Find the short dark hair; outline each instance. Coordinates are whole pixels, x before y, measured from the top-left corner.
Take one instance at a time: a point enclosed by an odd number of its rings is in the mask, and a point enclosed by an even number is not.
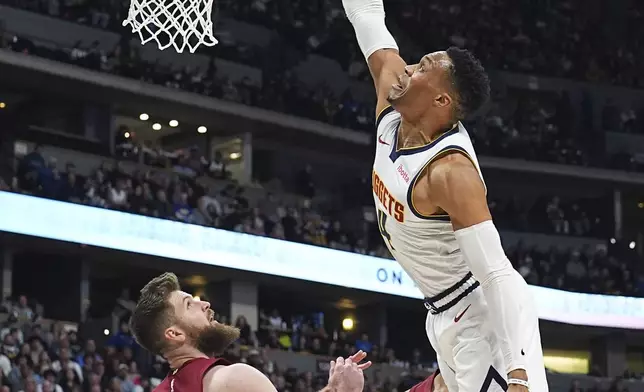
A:
[[[472,53],[467,50],[456,47],[449,47],[446,52],[451,59],[452,65],[450,75],[457,94],[457,105],[456,116],[459,121],[473,114],[483,107],[490,97],[490,85],[489,78],[484,68],[480,62]]]
[[[167,349],[168,345],[164,337],[165,330],[173,324],[176,320],[173,306],[168,301],[170,294],[181,289],[177,276],[172,273],[167,272],[149,281],[140,292],[140,297],[130,319],[130,328],[137,342],[148,351],[156,355],[163,354]]]

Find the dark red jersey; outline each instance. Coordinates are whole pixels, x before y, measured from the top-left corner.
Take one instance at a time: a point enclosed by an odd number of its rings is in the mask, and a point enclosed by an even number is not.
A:
[[[423,381],[413,386],[409,391],[410,392],[432,392],[433,390],[434,379],[438,373],[439,372],[434,372],[434,373]]]
[[[178,369],[171,370],[161,383],[152,392],[203,392],[203,378],[207,371],[213,367],[219,365],[229,365],[229,362],[221,358],[196,358],[186,362]]]

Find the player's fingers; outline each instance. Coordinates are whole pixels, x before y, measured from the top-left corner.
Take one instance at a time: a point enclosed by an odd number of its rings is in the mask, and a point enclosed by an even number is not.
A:
[[[350,360],[356,363],[357,363],[363,360],[367,355],[367,353],[361,350],[349,357]]]
[[[335,370],[335,361],[331,360],[333,361],[330,361],[329,376],[330,379],[333,375]]]
[[[358,368],[361,370],[365,370],[371,367],[372,363],[373,362],[369,361],[358,365]]]
[[[336,359],[336,363],[338,367],[343,366],[345,363],[345,361],[343,357],[339,357]]]
[[[349,358],[352,360],[359,358],[363,353],[364,355],[364,351],[363,350],[359,350],[359,351],[350,356]]]

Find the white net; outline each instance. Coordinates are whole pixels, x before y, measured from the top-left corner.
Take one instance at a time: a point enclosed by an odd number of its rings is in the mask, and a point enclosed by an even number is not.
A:
[[[213,0],[131,0],[127,19],[123,22],[123,26],[131,25],[133,33],[138,33],[143,44],[153,40],[157,42],[159,49],[163,50],[172,46],[181,54],[187,47],[193,54],[200,45],[215,46],[218,42],[213,35],[212,11],[213,5]]]

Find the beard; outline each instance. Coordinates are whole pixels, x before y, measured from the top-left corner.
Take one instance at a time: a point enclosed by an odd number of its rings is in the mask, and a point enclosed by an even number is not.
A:
[[[238,328],[228,325],[213,322],[209,326],[202,328],[184,328],[196,349],[209,356],[217,356],[222,354],[226,348],[238,339],[241,331]]]

